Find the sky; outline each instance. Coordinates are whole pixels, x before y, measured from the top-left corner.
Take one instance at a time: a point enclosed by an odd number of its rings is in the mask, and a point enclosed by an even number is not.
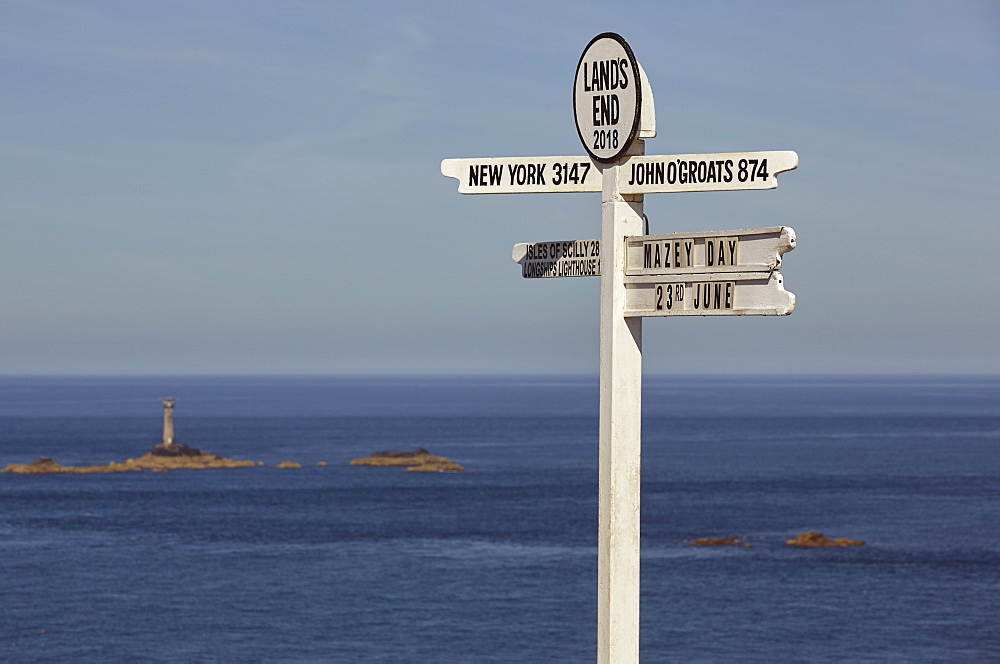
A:
[[[797,303],[792,316],[647,318],[643,323],[643,371],[661,374],[996,373],[1000,370],[1000,289],[995,270],[1000,243],[1000,4],[993,2],[534,2],[108,1],[0,0],[0,374],[597,374],[599,365],[599,278],[523,279],[510,254],[513,243],[600,237],[600,193],[468,196],[439,172],[442,158],[584,154],[573,119],[572,84],[577,61],[591,37],[610,30],[625,37],[647,74],[655,99],[658,137],[646,140],[647,155],[794,149],[800,167],[780,176],[777,190],[646,195],[645,208],[653,234],[791,225],[799,240],[780,270]]]

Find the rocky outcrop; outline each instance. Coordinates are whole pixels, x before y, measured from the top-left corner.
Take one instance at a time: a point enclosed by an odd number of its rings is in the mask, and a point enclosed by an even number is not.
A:
[[[93,467],[80,468],[66,467],[59,464],[49,457],[42,457],[28,464],[10,464],[0,472],[10,472],[22,474],[47,474],[63,472],[88,472]]]
[[[723,538],[700,538],[693,541],[684,543],[687,546],[697,546],[701,547],[714,546],[736,546],[748,548],[752,546],[750,543],[742,541],[739,537],[727,537]]]
[[[0,472],[6,472],[20,474],[43,474],[66,473],[82,474],[128,472],[148,470],[162,472],[178,469],[247,468],[256,466],[253,461],[240,461],[225,458],[190,447],[178,444],[166,445],[160,444],[138,459],[127,459],[123,462],[111,462],[105,465],[62,466],[50,458],[43,457],[29,464],[10,464]]]
[[[786,541],[786,545],[799,547],[810,548],[844,547],[851,546],[862,546],[866,545],[865,541],[842,538],[829,539],[821,532],[811,531],[797,535],[795,539]]]
[[[407,471],[422,472],[465,472],[465,468],[449,459],[431,454],[424,448],[418,448],[412,452],[400,452],[388,450],[374,453],[369,457],[354,459],[349,464],[353,466],[400,467],[406,467]]]
[[[283,461],[276,466],[277,469],[301,469],[302,465],[300,463],[289,461]]]

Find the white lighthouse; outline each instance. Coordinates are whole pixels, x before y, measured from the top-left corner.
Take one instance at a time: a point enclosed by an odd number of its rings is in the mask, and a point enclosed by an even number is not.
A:
[[[162,401],[164,408],[164,416],[163,435],[162,446],[169,446],[173,445],[174,439],[173,411],[175,403],[175,398],[163,398]]]

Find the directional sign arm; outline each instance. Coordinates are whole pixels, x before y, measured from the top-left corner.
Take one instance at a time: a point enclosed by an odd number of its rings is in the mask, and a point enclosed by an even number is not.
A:
[[[712,274],[660,277],[626,277],[626,317],[675,316],[712,316],[725,315],[734,316],[757,315],[778,316],[791,314],[795,306],[795,295],[784,289],[782,275],[778,272],[764,273],[747,273],[730,275]]]
[[[520,263],[523,278],[600,276],[600,240],[579,240],[529,243],[519,243],[514,245],[512,255],[514,262]]]
[[[589,156],[545,156],[539,157],[475,158],[455,159],[446,159],[441,162],[441,171],[444,176],[459,180],[459,193],[468,194],[600,192],[602,185],[601,172]]]
[[[777,187],[777,174],[795,169],[798,165],[798,155],[793,151],[766,151],[758,152],[634,156],[628,159],[618,170],[618,186],[622,194],[668,193],[679,192],[772,189]]]
[[[705,273],[766,272],[781,268],[782,255],[795,248],[796,238],[793,228],[784,226],[752,229],[638,236],[627,237],[626,275],[664,275]]]

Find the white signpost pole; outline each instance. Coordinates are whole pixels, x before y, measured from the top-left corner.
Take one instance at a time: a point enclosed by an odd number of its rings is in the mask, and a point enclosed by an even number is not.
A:
[[[626,317],[627,293],[625,285],[626,237],[643,234],[643,192],[623,196],[620,169],[627,158],[644,154],[644,142],[638,139],[644,92],[648,96],[646,109],[653,110],[650,90],[643,86],[640,68],[630,47],[618,34],[606,33],[594,37],[584,50],[577,67],[574,83],[574,115],[578,133],[590,157],[602,167],[602,191],[599,470],[598,586],[598,663],[639,662],[641,427],[641,367],[642,317]],[[646,117],[650,135],[656,132],[650,117]]]
[[[625,270],[626,246],[624,238],[643,233],[643,195],[623,197],[618,190],[618,164],[603,169],[602,212],[602,256],[600,342],[599,499],[598,560],[598,663],[639,662],[640,536],[641,425],[641,369],[642,317],[625,317],[626,305]],[[642,141],[634,141],[633,154],[641,154],[644,146]]]

